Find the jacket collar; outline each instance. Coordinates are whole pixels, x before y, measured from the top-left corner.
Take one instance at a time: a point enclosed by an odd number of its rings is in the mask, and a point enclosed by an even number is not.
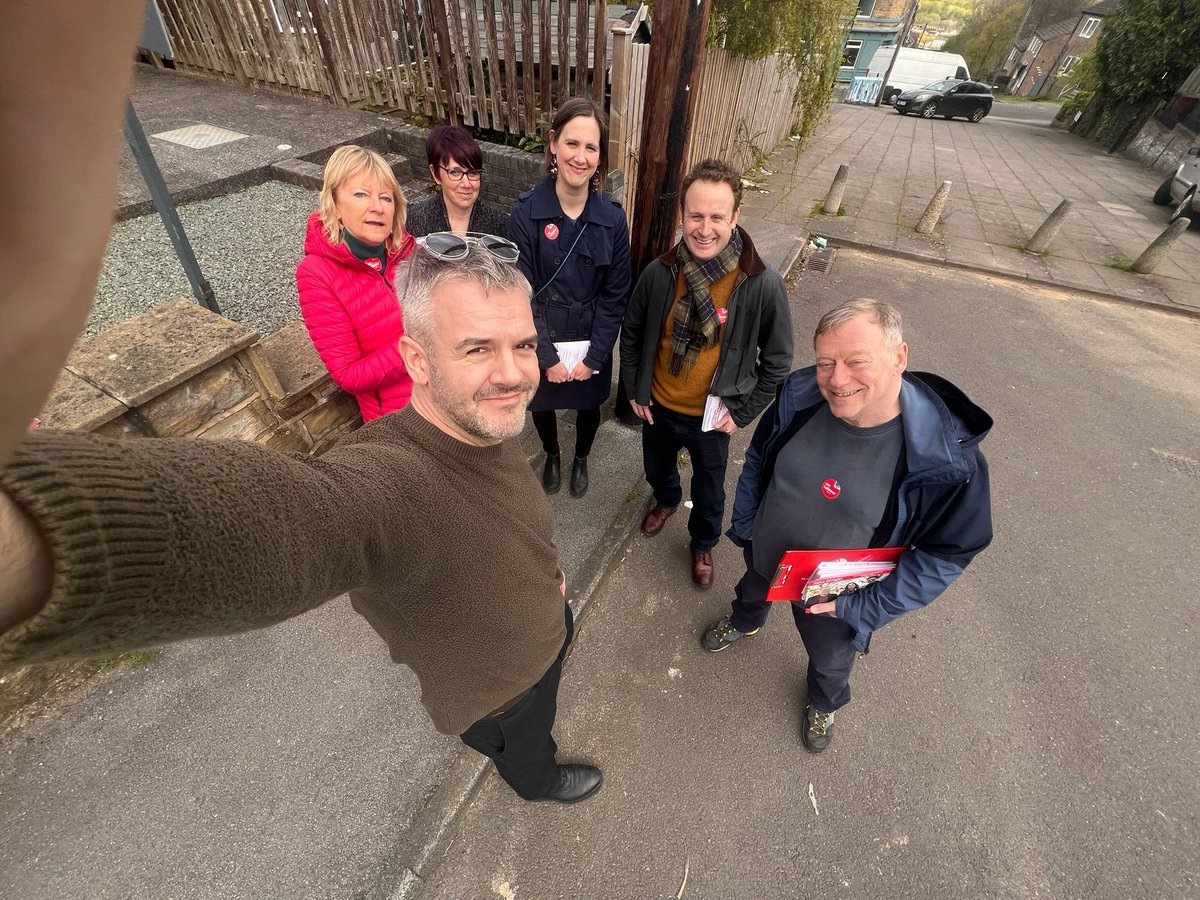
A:
[[[753,276],[765,271],[766,266],[757,251],[749,235],[741,226],[736,226],[743,242],[743,247],[738,264],[739,269],[745,276]],[[659,261],[669,268],[674,269],[678,263],[678,256],[681,240],[659,257]]]
[[[911,477],[960,479],[969,475],[969,467],[962,450],[963,446],[976,444],[986,436],[992,424],[990,416],[966,397],[960,389],[937,376],[919,372],[905,372],[902,377],[901,392],[906,469]],[[818,405],[825,402],[816,382],[814,365],[792,372],[781,388],[775,435],[784,430],[797,414],[809,418]]]
[[[530,212],[532,218],[537,220],[554,219],[565,216],[555,191],[555,179],[548,175],[532,188]],[[605,216],[601,194],[596,191],[590,191],[583,211],[578,221],[582,221],[599,226],[609,225],[609,219]]]

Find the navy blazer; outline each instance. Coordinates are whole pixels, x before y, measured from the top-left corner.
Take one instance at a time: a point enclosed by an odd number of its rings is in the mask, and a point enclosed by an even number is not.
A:
[[[624,211],[618,202],[596,191],[590,194],[580,218],[574,222],[565,216],[556,195],[554,177],[547,176],[532,189],[521,194],[514,203],[508,225],[508,236],[521,249],[518,265],[531,283],[535,295],[532,304],[539,339],[538,354],[540,368],[547,370],[560,361],[552,343],[556,341],[589,340],[590,346],[585,362],[597,371],[610,365],[631,285],[629,236]]]

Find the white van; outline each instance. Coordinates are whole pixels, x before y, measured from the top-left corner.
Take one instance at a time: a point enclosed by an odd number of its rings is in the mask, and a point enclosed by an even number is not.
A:
[[[960,54],[893,46],[880,47],[873,56],[868,68],[867,76],[883,78],[895,55],[895,63],[883,91],[883,102],[890,105],[900,93],[921,88],[930,83],[945,79],[971,80],[965,59]]]

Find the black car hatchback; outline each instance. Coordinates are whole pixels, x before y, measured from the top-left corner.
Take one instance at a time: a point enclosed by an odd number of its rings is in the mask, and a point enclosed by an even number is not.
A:
[[[959,116],[978,123],[990,112],[993,102],[990,86],[976,82],[947,79],[932,83],[918,90],[903,92],[895,101],[895,110],[902,115],[913,113],[929,119],[939,115],[947,119]]]

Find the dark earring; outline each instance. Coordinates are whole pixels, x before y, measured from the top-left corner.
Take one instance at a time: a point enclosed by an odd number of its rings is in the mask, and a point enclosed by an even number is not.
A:
[[[558,172],[556,156],[557,155],[552,153],[550,156],[550,162],[549,171],[550,175],[556,177]]]

